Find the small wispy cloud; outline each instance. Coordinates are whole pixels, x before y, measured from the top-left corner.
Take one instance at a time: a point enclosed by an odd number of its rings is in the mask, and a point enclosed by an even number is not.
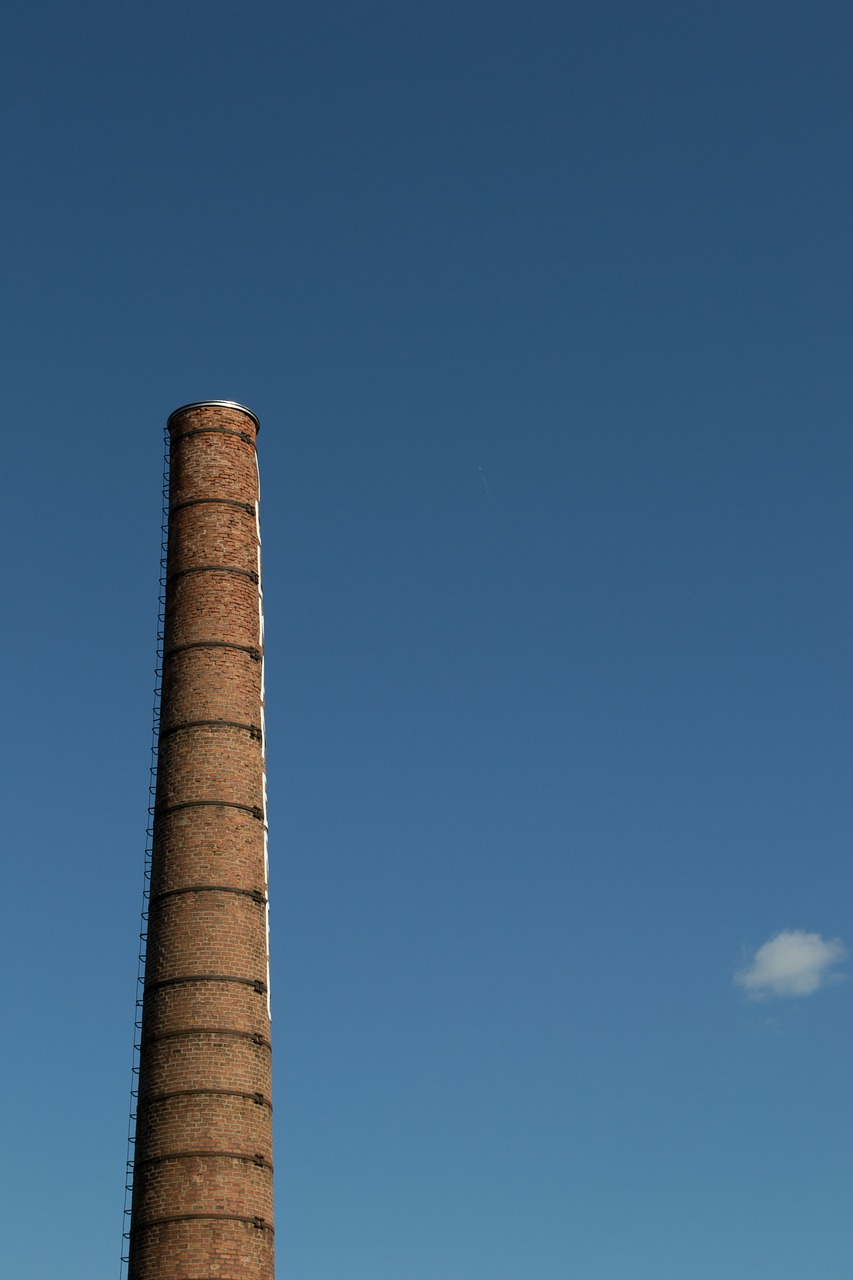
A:
[[[847,957],[847,950],[840,939],[824,939],[820,934],[796,930],[779,932],[758,948],[750,965],[734,975],[734,982],[743,988],[750,997],[757,999],[784,996],[808,996],[827,983],[840,977],[832,968]]]

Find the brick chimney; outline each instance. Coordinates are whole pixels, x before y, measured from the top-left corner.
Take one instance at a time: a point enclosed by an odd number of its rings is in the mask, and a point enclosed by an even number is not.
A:
[[[230,401],[205,401],[184,406],[169,417],[170,449],[169,519],[161,711],[140,1059],[128,1280],[273,1280],[273,1197],[262,605],[256,438],[260,423],[251,411]]]

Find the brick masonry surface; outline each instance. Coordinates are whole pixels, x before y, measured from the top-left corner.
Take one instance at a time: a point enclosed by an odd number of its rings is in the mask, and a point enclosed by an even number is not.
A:
[[[273,1280],[273,1200],[266,823],[263,700],[263,629],[255,419],[247,410],[212,402],[186,407],[170,417],[170,500],[162,693],[142,1033],[128,1280]]]

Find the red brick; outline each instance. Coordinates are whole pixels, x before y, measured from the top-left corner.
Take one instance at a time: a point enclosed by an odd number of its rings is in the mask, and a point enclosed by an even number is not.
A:
[[[246,409],[209,402],[184,408],[171,416],[170,506],[162,699],[128,1280],[274,1280],[272,1134],[263,719],[263,657],[255,419]]]

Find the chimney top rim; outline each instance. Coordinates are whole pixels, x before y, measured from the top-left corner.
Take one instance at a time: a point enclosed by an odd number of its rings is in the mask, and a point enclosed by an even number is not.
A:
[[[255,423],[256,431],[260,431],[260,421],[256,414],[246,406],[231,400],[224,400],[213,399],[191,402],[181,406],[172,412],[167,419],[167,429],[171,430],[171,421],[190,409],[209,407],[221,407],[239,410],[249,416]]]

